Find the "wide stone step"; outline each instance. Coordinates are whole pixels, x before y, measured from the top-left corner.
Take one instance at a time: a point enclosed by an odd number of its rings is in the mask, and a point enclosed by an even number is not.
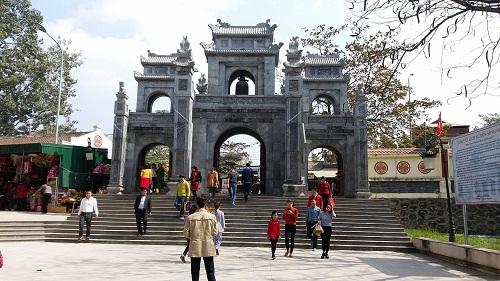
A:
[[[172,244],[185,245],[186,241],[183,235],[183,223],[178,217],[179,213],[173,206],[174,196],[153,195],[153,214],[148,223],[148,234],[144,236],[137,236],[133,206],[136,195],[97,195],[100,213],[99,218],[93,219],[91,240],[85,243],[118,243],[141,244]],[[415,250],[395,217],[386,203],[382,200],[365,200],[345,198],[335,198],[337,218],[332,221],[333,233],[331,240],[333,249],[411,251]],[[218,195],[226,218],[226,230],[223,236],[223,246],[256,246],[269,247],[269,242],[266,238],[267,225],[271,212],[275,210],[281,212],[286,206],[286,198],[282,198],[263,196],[251,196],[250,201],[246,203],[239,197],[236,206],[232,206],[230,200],[225,196]],[[38,234],[32,237],[26,236],[22,239],[39,239],[44,236],[46,241],[54,241],[76,243],[78,236],[78,214],[72,214],[66,221],[52,224],[39,224],[29,227],[22,223],[17,224],[7,228],[0,222],[4,236],[0,235],[0,242],[10,234]],[[307,198],[296,198],[296,206],[299,211],[299,219],[297,223],[296,248],[310,249],[311,241],[306,237],[305,216],[307,208]],[[279,248],[284,246],[284,238],[279,241]],[[282,225],[281,230],[284,235],[284,224],[280,218]]]

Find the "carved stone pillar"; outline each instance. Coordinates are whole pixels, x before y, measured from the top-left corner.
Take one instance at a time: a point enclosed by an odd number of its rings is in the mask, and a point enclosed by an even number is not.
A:
[[[125,165],[126,147],[127,129],[129,113],[127,101],[128,97],[126,94],[126,90],[124,86],[124,82],[119,82],[119,90],[116,95],[117,99],[114,106],[114,115],[115,113],[114,121],[113,144],[113,149],[111,165],[111,171],[110,180],[107,189],[110,194],[122,193],[123,189],[123,180]]]

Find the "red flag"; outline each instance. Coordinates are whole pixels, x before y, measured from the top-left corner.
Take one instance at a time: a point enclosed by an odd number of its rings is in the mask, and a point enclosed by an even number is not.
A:
[[[441,111],[439,114],[438,121],[436,129],[436,134],[439,138],[440,137],[444,134],[444,130],[442,121],[441,116]]]

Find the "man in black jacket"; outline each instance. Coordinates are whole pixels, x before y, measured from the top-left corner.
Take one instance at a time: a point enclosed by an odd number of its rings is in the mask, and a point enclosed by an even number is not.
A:
[[[151,196],[147,194],[148,190],[145,188],[141,187],[141,194],[137,196],[134,206],[136,220],[138,233],[138,236],[142,235],[147,233],[147,221],[151,214]],[[142,227],[141,224],[141,219],[142,221]]]

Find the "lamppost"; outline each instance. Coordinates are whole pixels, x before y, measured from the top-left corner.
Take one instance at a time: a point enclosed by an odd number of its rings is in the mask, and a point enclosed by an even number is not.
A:
[[[455,237],[455,228],[452,215],[450,193],[449,189],[448,176],[448,163],[447,156],[445,153],[443,146],[442,139],[435,134],[431,134],[439,141],[440,149],[440,153],[442,168],[444,171],[445,181],[447,200],[448,213],[449,231],[449,242],[456,242]],[[424,163],[425,169],[429,170],[433,170],[435,167],[435,161],[434,159],[438,152],[433,152],[430,145],[426,141],[427,134],[424,138],[424,143],[426,151],[421,154]]]
[[[410,134],[409,132],[410,138],[410,143],[412,143],[412,124],[411,119],[410,108],[409,106],[411,102],[411,91],[410,80],[410,76],[414,76],[413,72],[412,74],[411,72],[410,75],[408,77],[408,112],[409,126]]]
[[[57,109],[56,122],[55,139],[54,143],[57,144],[58,142],[59,120],[61,101],[62,82],[63,74],[63,62],[64,64],[63,55],[63,50],[59,43],[49,34],[48,34],[46,30],[42,25],[38,24],[37,23],[38,29],[48,35],[56,44],[59,47],[60,51],[61,61],[60,70],[59,81],[58,100]]]
[[[88,145],[85,151],[86,159],[89,161],[93,160],[93,150],[91,146],[91,141],[89,137],[87,140]]]

